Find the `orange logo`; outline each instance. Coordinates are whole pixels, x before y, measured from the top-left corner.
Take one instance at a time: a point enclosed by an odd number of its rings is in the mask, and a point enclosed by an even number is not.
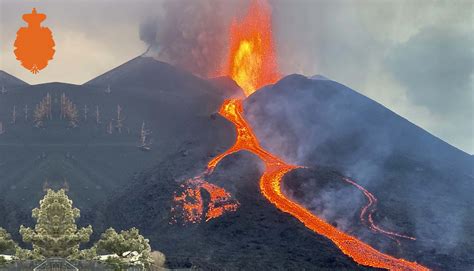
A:
[[[45,20],[46,16],[45,14],[37,13],[35,7],[30,14],[24,14],[22,18],[29,25],[26,27],[21,27],[18,31],[16,40],[14,44],[15,49],[14,51],[16,58],[20,61],[22,66],[29,70],[33,73],[36,74],[47,66],[49,60],[53,59],[55,43],[52,36],[52,33],[49,28],[41,26],[41,22]]]

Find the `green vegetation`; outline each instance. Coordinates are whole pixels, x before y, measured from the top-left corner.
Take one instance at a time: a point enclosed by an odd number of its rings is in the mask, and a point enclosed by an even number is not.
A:
[[[20,228],[20,233],[25,243],[32,243],[33,249],[32,254],[34,258],[43,258],[58,257],[72,259],[79,257],[79,244],[88,242],[93,229],[90,225],[86,228],[77,229],[76,220],[80,215],[80,210],[72,207],[72,202],[66,195],[64,190],[60,190],[56,192],[52,190],[48,190],[46,196],[40,202],[40,208],[33,209],[32,213],[32,217],[36,219],[37,223],[34,229],[24,227],[23,224]]]
[[[76,221],[80,216],[80,210],[75,208],[63,189],[56,191],[49,189],[46,195],[40,202],[40,207],[32,210],[32,216],[37,222],[34,228],[21,226],[19,231],[24,242],[32,244],[32,250],[21,248],[11,239],[11,235],[0,227],[0,255],[0,265],[5,264],[9,261],[22,260],[43,260],[48,258],[57,257],[73,260],[84,260],[104,262],[117,270],[130,266],[136,266],[149,267],[153,262],[153,258],[158,258],[160,266],[164,264],[164,255],[159,252],[152,254],[148,239],[146,239],[140,234],[138,229],[134,228],[117,233],[113,228],[107,229],[92,248],[80,250],[80,244],[88,242],[93,231],[91,225],[78,229]],[[155,255],[163,255],[161,258]]]
[[[11,239],[11,235],[5,230],[6,229],[0,228],[0,254],[11,254],[15,253],[17,246],[15,242]]]

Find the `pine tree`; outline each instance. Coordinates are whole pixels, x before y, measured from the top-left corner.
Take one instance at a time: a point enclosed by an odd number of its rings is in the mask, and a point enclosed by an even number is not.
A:
[[[102,235],[100,240],[94,244],[93,248],[80,250],[80,244],[88,242],[93,230],[91,226],[79,229],[76,224],[76,220],[80,215],[80,210],[75,208],[63,189],[56,191],[48,189],[46,195],[40,202],[40,207],[32,210],[32,216],[37,222],[34,229],[20,226],[20,233],[24,242],[32,244],[33,250],[25,249],[18,246],[4,229],[0,228],[0,254],[5,253],[12,261],[35,260],[43,260],[47,258],[64,258],[70,260],[83,260],[104,262],[110,266],[123,270],[131,266],[149,267],[154,261],[156,266],[164,266],[165,256],[159,252],[152,254],[149,240],[140,235],[139,230],[135,228],[118,233],[112,228],[107,229]],[[6,259],[0,257],[0,265],[9,263]]]
[[[109,228],[101,235],[101,239],[94,245],[98,254],[104,253],[109,254],[115,254],[122,258],[127,257],[127,253],[136,252],[138,253],[138,259],[143,265],[148,266],[152,262],[151,257],[151,248],[149,244],[149,240],[140,235],[139,230],[135,228],[132,228],[128,230],[123,230],[118,234],[113,228]]]
[[[32,255],[36,258],[40,258],[59,257],[71,259],[79,257],[80,253],[79,248],[80,244],[88,242],[93,229],[90,225],[85,228],[78,229],[75,221],[80,215],[80,210],[72,207],[72,201],[68,198],[63,189],[56,192],[48,188],[47,194],[40,202],[40,207],[32,210],[32,217],[36,219],[37,223],[34,229],[21,226],[20,231],[24,242],[28,243],[32,243],[33,248]]]
[[[17,247],[17,244],[12,240],[11,236],[5,229],[1,228],[0,229],[0,254],[14,254]]]

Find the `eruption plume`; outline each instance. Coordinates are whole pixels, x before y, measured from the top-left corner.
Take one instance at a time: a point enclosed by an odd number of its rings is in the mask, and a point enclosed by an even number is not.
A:
[[[150,17],[140,24],[140,39],[150,46],[147,54],[191,72],[197,75],[205,77],[209,76],[220,65],[226,42],[226,31],[228,23],[226,12],[230,12],[232,5],[222,5],[223,2],[207,0],[199,1],[174,0],[164,2],[160,10],[163,14]]]

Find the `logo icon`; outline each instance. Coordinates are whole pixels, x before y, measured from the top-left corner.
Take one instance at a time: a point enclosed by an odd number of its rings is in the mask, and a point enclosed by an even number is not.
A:
[[[28,27],[22,27],[18,30],[16,39],[14,45],[15,48],[14,53],[16,57],[21,63],[23,67],[29,70],[34,74],[36,74],[48,65],[49,60],[53,59],[55,42],[54,42],[51,30],[46,27],[42,27],[41,24],[46,18],[46,14],[38,13],[34,7],[31,13],[22,15],[23,20],[28,23]]]

